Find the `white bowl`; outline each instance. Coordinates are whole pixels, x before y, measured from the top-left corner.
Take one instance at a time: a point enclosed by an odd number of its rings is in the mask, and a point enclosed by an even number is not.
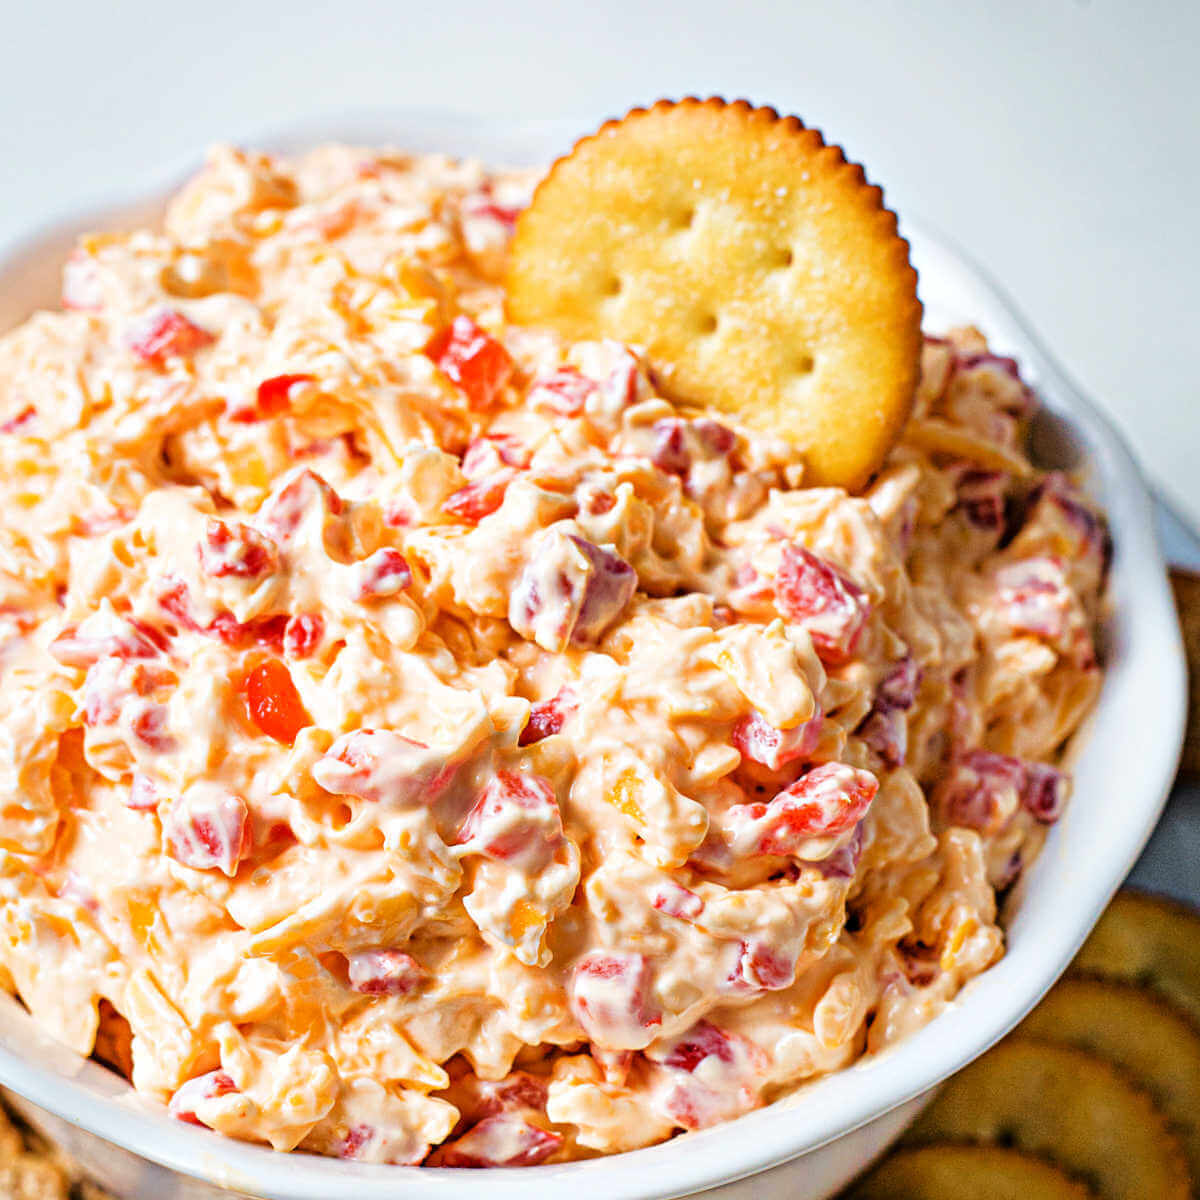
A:
[[[930,330],[967,322],[980,326],[998,352],[1015,355],[1047,409],[1034,441],[1049,465],[1078,465],[1109,516],[1115,547],[1111,579],[1112,617],[1106,645],[1108,670],[1099,704],[1079,742],[1074,799],[1007,911],[1008,951],[1003,960],[967,986],[950,1010],[891,1050],[806,1086],[792,1098],[721,1126],[639,1151],[573,1164],[480,1172],[373,1166],[270,1151],[176,1122],[110,1072],[54,1043],[13,999],[0,996],[0,1082],[23,1098],[21,1108],[62,1142],[107,1185],[128,1200],[197,1200],[235,1192],[278,1200],[392,1200],[452,1200],[476,1195],[485,1185],[490,1198],[611,1200],[708,1194],[818,1200],[830,1195],[898,1135],[929,1092],[1011,1029],[1062,972],[1136,858],[1158,818],[1175,772],[1185,716],[1185,669],[1177,623],[1154,530],[1151,497],[1123,441],[1045,353],[1009,304],[975,267],[933,233],[906,221]],[[342,118],[309,127],[248,137],[245,143],[285,151],[330,138],[472,155],[496,162],[539,163],[564,150],[591,122],[546,122],[515,127],[481,119],[407,112]],[[183,168],[148,182],[137,194],[158,200],[94,205],[0,250],[0,328],[9,328],[35,307],[57,304],[59,268],[75,233],[85,228],[125,227],[154,218],[167,187],[184,176]]]

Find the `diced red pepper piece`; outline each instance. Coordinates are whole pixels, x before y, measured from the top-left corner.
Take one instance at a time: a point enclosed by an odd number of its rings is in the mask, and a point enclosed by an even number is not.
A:
[[[996,605],[1014,632],[1025,633],[1055,641],[1062,639],[1067,632],[1075,602],[1063,565],[1058,559],[1048,556],[1022,560],[1004,565],[994,573]]]
[[[554,697],[532,704],[529,720],[519,736],[518,742],[519,746],[528,746],[560,732],[567,718],[576,710],[577,704],[570,689],[563,687]]]
[[[709,1022],[702,1020],[690,1029],[672,1048],[663,1060],[664,1065],[693,1073],[705,1059],[711,1056],[726,1064],[733,1064],[734,1054],[729,1035]]]
[[[780,792],[768,803],[759,802],[732,806],[726,817],[735,856],[750,854],[788,856],[796,854],[807,839],[836,837],[850,831],[866,813],[878,790],[878,781],[870,772],[834,762],[816,766]]]
[[[362,601],[391,596],[407,588],[412,583],[412,572],[406,560],[399,550],[391,547],[384,547],[374,552],[358,564],[359,580],[357,599]]]
[[[218,869],[231,878],[235,874],[239,863],[248,855],[251,847],[251,829],[247,805],[241,797],[213,786],[192,788],[173,804],[163,820],[163,830],[168,854],[183,865],[197,869]]]
[[[142,706],[131,721],[131,729],[135,737],[148,748],[159,753],[169,753],[177,747],[176,739],[168,732],[168,713],[165,705],[141,702]]]
[[[397,950],[372,950],[347,956],[350,988],[357,992],[370,995],[404,995],[416,990],[427,980],[428,975],[417,960],[407,953]]]
[[[159,311],[148,319],[133,336],[130,343],[130,349],[142,362],[162,368],[169,359],[189,357],[214,343],[216,338],[204,329],[196,325],[176,310],[168,309]]]
[[[290,656],[299,658],[309,656],[320,643],[324,633],[324,620],[319,614],[300,614],[289,618],[284,630],[282,645],[284,652]]]
[[[513,434],[488,434],[474,439],[468,446],[462,458],[462,471],[470,479],[493,474],[501,467],[525,468],[531,459],[529,451],[522,441]]]
[[[531,407],[545,407],[560,415],[571,417],[577,416],[584,411],[588,400],[598,389],[598,384],[572,367],[560,367],[548,376],[535,380],[527,396],[527,401]]]
[[[473,481],[450,495],[442,506],[444,512],[474,524],[499,509],[514,474],[510,471],[499,473]]]
[[[80,628],[67,628],[51,642],[48,648],[51,655],[63,665],[88,668],[103,658],[112,657],[124,660],[156,658],[169,647],[169,639],[163,630],[137,619],[116,618],[109,629],[96,628],[98,623],[89,618]]]
[[[513,372],[513,363],[503,346],[485,333],[466,315],[458,315],[451,324],[434,335],[426,347],[425,353],[441,371],[462,389],[472,410],[484,411],[494,406]]]
[[[823,722],[823,716],[818,712],[809,720],[787,730],[781,730],[772,725],[756,710],[733,725],[731,742],[744,758],[776,771],[791,762],[800,760],[813,753],[819,743]]]
[[[655,909],[669,916],[686,921],[696,921],[702,914],[706,904],[699,895],[672,881],[665,881],[658,885],[652,895],[652,904]]]
[[[238,523],[231,524],[217,519],[210,519],[206,525],[205,536],[198,548],[201,566],[205,573],[215,578],[230,576],[239,578],[254,579],[271,573],[278,567],[278,552],[272,540],[251,527]]]
[[[311,470],[305,469],[292,476],[279,491],[268,498],[259,514],[259,521],[276,540],[284,541],[294,533],[309,510],[316,507],[329,514],[338,515],[343,511],[343,502],[331,486],[320,476]]]
[[[648,960],[643,955],[635,953],[592,951],[577,962],[570,978],[569,995],[572,1010],[587,1035],[605,1047],[617,1049],[637,1049],[645,1046],[653,1039],[652,1029],[661,1024],[662,1014],[652,994],[652,974]]]
[[[37,413],[34,405],[28,405],[13,416],[0,423],[0,434],[11,434],[24,431],[30,427],[36,419]]]
[[[321,787],[335,795],[349,795],[374,803],[381,803],[400,808],[432,803],[450,780],[453,770],[442,755],[421,743],[388,730],[364,729],[341,735],[312,769],[313,777]]]
[[[637,588],[637,575],[633,567],[616,553],[572,534],[552,529],[539,540],[510,595],[509,620],[516,632],[555,652],[567,644],[594,645],[631,600]]]
[[[956,489],[958,498],[956,508],[970,524],[978,529],[997,535],[1003,530],[1006,522],[1006,507],[1009,476],[1004,472],[968,469],[959,477]]]
[[[147,776],[139,772],[134,774],[131,781],[130,791],[125,803],[128,808],[137,811],[152,811],[157,808],[161,797],[153,781]]]
[[[686,477],[693,461],[686,438],[688,422],[676,417],[657,420],[653,426],[655,441],[650,460],[661,470]]]
[[[1040,823],[1051,824],[1061,816],[1068,794],[1068,777],[1050,765],[976,748],[961,755],[935,793],[934,803],[948,823],[995,833],[1006,825],[1018,807],[1025,807]]]
[[[268,647],[282,653],[285,632],[290,619],[286,614],[265,615],[246,622],[238,622],[231,612],[226,611],[218,614],[203,631],[219,639],[230,647],[242,649],[257,645]]]
[[[186,1081],[174,1094],[168,1106],[168,1114],[178,1120],[203,1127],[204,1123],[197,1115],[197,1108],[200,1101],[230,1094],[238,1090],[232,1078],[224,1070],[216,1070]]]
[[[762,941],[751,940],[741,942],[738,962],[732,979],[735,983],[747,986],[755,990],[779,990],[790,986],[795,978],[796,962]]]
[[[872,709],[856,732],[889,766],[899,766],[905,762],[907,751],[907,722],[904,713],[914,705],[921,675],[919,666],[910,654],[896,663],[882,681],[877,689]]]
[[[259,384],[256,391],[256,415],[260,417],[269,417],[284,414],[290,410],[291,398],[290,393],[294,385],[313,381],[315,377],[310,374],[299,373],[280,375],[266,379]]]
[[[562,1135],[534,1125],[519,1115],[504,1113],[486,1117],[460,1138],[445,1144],[439,1152],[438,1159],[441,1166],[467,1168],[532,1166],[546,1161],[562,1144]]]
[[[554,791],[549,782],[540,776],[512,770],[500,770],[489,781],[461,824],[453,844],[465,846],[474,852],[496,860],[507,861],[519,859],[530,870],[539,867],[562,836],[561,818]]]
[[[789,543],[784,548],[781,564],[775,582],[776,601],[785,617],[808,631],[818,655],[826,662],[837,665],[849,660],[869,616],[870,606],[864,591],[828,562],[797,543]]]
[[[262,733],[284,744],[292,745],[299,731],[311,723],[287,666],[278,659],[269,658],[250,669],[243,678],[241,687],[250,719]]]

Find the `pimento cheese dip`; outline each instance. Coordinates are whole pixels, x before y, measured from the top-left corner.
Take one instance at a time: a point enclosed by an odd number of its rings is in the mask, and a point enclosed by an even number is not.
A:
[[[504,324],[501,278],[511,226],[536,179],[449,160],[330,146],[288,162],[222,148],[170,206],[163,231],[86,237],[65,266],[62,312],[40,313],[0,341],[0,788],[0,976],[49,1032],[110,1064],[181,1120],[268,1145],[368,1161],[455,1166],[528,1165],[627,1150],[735,1117],[924,1025],[1004,951],[996,907],[1063,808],[1069,783],[1056,761],[1100,686],[1093,640],[1107,557],[1104,525],[1064,475],[1034,472],[1024,452],[1032,393],[973,330],[927,340],[915,416],[868,492],[807,488],[795,449],[665,401],[635,347],[573,343]]]

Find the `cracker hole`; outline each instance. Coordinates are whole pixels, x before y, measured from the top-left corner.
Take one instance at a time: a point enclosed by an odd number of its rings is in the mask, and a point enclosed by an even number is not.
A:
[[[717,315],[713,313],[706,313],[701,315],[698,321],[698,326],[699,332],[703,335],[711,335],[715,333],[719,324]]]
[[[792,266],[795,258],[794,253],[790,247],[779,247],[775,253],[775,265],[777,269],[786,269]]]
[[[613,298],[619,295],[623,289],[623,285],[621,279],[616,276],[612,276],[604,282],[603,291],[604,297]]]
[[[815,359],[810,353],[802,353],[796,360],[795,368],[797,373],[802,376],[806,376],[811,374],[815,368]]]
[[[676,220],[677,227],[682,230],[690,229],[694,224],[696,216],[696,211],[694,207],[681,210]]]

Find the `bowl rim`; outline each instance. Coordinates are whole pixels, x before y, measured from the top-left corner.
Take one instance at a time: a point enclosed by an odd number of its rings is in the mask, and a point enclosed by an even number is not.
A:
[[[1091,870],[1081,875],[1078,907],[1061,911],[1035,938],[1030,932],[998,963],[968,984],[944,1013],[894,1046],[803,1087],[795,1096],[718,1126],[643,1149],[569,1164],[470,1171],[358,1164],[300,1154],[286,1155],[180,1124],[113,1074],[57,1044],[10,998],[0,996],[0,1083],[85,1130],[163,1167],[216,1185],[282,1200],[324,1200],[336,1191],[369,1200],[404,1194],[417,1200],[467,1195],[484,1183],[495,1198],[548,1196],[567,1185],[583,1200],[636,1200],[652,1196],[681,1196],[744,1178],[820,1148],[926,1091],[998,1041],[1039,999],[1068,963],[1142,849],[1160,815],[1175,774],[1184,729],[1186,680],[1180,635],[1156,534],[1151,496],[1123,437],[1064,374],[1005,295],[973,261],[919,221],[902,222],[918,264],[932,263],[979,303],[977,320],[999,352],[1016,354],[1047,409],[1067,422],[1102,485],[1117,550],[1113,570],[1126,656],[1137,654],[1141,674],[1154,677],[1153,721],[1140,731],[1144,786],[1136,797],[1125,796],[1121,837],[1099,842]],[[403,110],[337,115],[251,133],[242,143],[286,151],[326,139],[432,148],[440,137],[454,153],[470,143],[482,157],[492,145],[528,144],[547,156],[593,121],[542,120],[518,123],[438,110]],[[111,224],[112,214],[141,207],[163,196],[188,173],[183,162],[148,175],[136,190],[72,208],[0,246],[0,280],[46,256],[72,231]]]

